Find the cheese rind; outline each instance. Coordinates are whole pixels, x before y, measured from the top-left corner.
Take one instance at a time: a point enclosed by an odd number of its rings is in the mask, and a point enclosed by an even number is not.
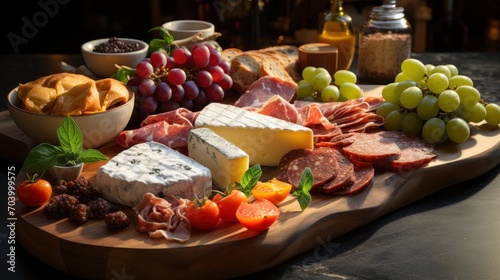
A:
[[[210,169],[215,186],[222,190],[225,190],[236,182],[240,182],[243,175],[249,167],[249,157],[247,153],[214,132],[210,129],[206,128],[195,128],[190,131],[188,139],[188,156]]]
[[[148,142],[135,145],[113,157],[104,165],[99,168],[97,174],[97,183],[95,187],[104,198],[112,202],[132,207],[137,205],[142,199],[145,193],[150,192],[160,197],[171,194],[181,198],[192,199],[196,197],[210,196],[212,189],[212,180],[210,170],[192,159],[162,144],[155,142]]]
[[[219,135],[235,145],[247,153],[250,158],[250,165],[259,164],[265,166],[277,166],[282,156],[291,150],[298,149],[312,149],[314,146],[312,129],[306,127],[276,118],[264,115],[233,106],[219,103],[210,103],[200,112],[194,124],[195,128],[199,128],[204,127],[209,128]]]

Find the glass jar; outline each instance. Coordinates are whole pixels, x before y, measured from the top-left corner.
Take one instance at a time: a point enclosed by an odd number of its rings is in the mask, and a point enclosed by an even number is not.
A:
[[[395,1],[387,1],[381,6],[373,7],[369,20],[365,22],[359,35],[358,64],[359,78],[365,82],[382,83],[393,82],[398,73],[401,72],[401,63],[406,59],[410,57],[411,52],[412,40],[411,27],[404,14],[404,8],[400,7],[396,7]]]
[[[346,70],[350,68],[355,54],[356,36],[353,22],[350,16],[344,12],[341,0],[330,0],[331,5],[330,10],[324,12],[319,18],[316,43],[326,43],[336,47],[338,51],[338,61],[337,70]]]

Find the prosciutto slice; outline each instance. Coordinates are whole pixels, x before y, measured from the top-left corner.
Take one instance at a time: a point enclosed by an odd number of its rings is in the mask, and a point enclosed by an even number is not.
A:
[[[140,232],[147,232],[151,238],[159,238],[163,237],[169,240],[174,240],[180,242],[185,242],[189,240],[191,232],[191,225],[185,214],[185,210],[187,206],[187,200],[183,199],[179,199],[172,196],[169,196],[164,199],[156,196],[151,193],[146,193],[140,203],[133,208],[136,214],[136,222],[137,220],[136,230]]]
[[[162,113],[150,115],[144,119],[141,123],[141,127],[151,124],[159,122],[164,121],[170,124],[174,124],[185,125],[189,126],[193,124],[195,120],[199,113],[200,112],[193,112],[187,109],[183,108],[179,108],[179,109]]]
[[[270,76],[263,76],[251,84],[245,93],[241,95],[234,105],[241,108],[248,107],[261,108],[263,104],[275,95],[282,97],[286,101],[290,102],[294,96],[297,87],[296,83],[291,82],[283,80],[281,78]]]

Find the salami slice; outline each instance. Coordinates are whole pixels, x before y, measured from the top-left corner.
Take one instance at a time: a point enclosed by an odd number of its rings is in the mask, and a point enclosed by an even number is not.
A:
[[[296,188],[298,186],[304,171],[308,166],[313,174],[313,188],[323,184],[333,179],[337,176],[338,169],[338,165],[335,151],[331,149],[318,149],[307,155],[296,159],[290,162],[287,174],[288,182]]]
[[[342,148],[343,154],[355,161],[370,163],[377,168],[385,168],[389,162],[399,158],[401,154],[401,150],[394,141],[394,134],[400,133],[396,131],[379,131],[381,132],[369,133],[355,133],[355,139],[352,144]]]
[[[438,156],[438,152],[434,148],[432,144],[426,142],[420,138],[404,134],[396,134],[391,136],[393,136],[396,143],[401,150],[401,156],[397,159],[389,162],[388,166],[388,170],[399,173],[408,173],[413,171],[418,168],[420,168],[432,161]]]
[[[338,196],[355,194],[360,192],[373,183],[375,173],[374,169],[372,165],[368,163],[354,163],[354,174],[355,178],[352,184],[349,185],[332,192],[329,194]]]
[[[292,150],[285,154],[281,159],[278,165],[274,174],[275,178],[281,181],[288,182],[288,177],[287,175],[290,164],[293,160],[300,158],[312,153],[314,151],[310,149],[295,149],[297,150]]]
[[[315,142],[315,147],[319,148],[322,147],[326,147],[339,149],[339,148],[347,146],[353,143],[355,139],[354,134],[352,133],[345,133],[334,137],[328,141],[324,141],[316,143]]]
[[[317,188],[312,188],[312,191],[320,192],[325,193],[330,193],[337,190],[350,185],[354,182],[355,178],[354,170],[354,166],[352,162],[347,158],[339,151],[335,149],[331,149],[335,155],[338,165],[338,170],[337,175],[334,179],[329,181],[322,185],[315,187]]]

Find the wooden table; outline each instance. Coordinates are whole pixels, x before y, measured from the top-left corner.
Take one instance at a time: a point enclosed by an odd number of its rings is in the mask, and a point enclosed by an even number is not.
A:
[[[310,279],[321,279],[322,275],[330,275],[334,274],[348,277],[398,279],[402,277],[409,278],[449,278],[457,275],[466,278],[478,276],[498,275],[497,259],[498,255],[498,238],[500,231],[500,226],[493,207],[500,197],[499,183],[500,179],[498,175],[499,165],[489,171],[473,179],[447,188],[438,193],[428,196],[409,206],[386,213],[386,215],[359,227],[339,237],[330,238],[326,235],[316,240],[317,244],[311,249],[302,254],[282,262],[265,271],[247,276],[271,279],[279,277],[306,277]],[[18,271],[15,275],[19,279],[36,275],[36,271],[48,271],[49,275],[61,276],[61,273],[36,261],[32,264],[33,260],[22,248],[18,248]],[[498,63],[498,56],[489,56],[468,54],[472,61],[464,67],[482,62],[478,58],[484,58],[483,70],[490,70],[488,64]],[[434,54],[414,55],[420,59],[428,58],[448,61],[444,59],[460,59],[460,55]],[[478,72],[478,77],[478,89],[484,84],[486,88],[495,86],[493,79],[483,80]],[[498,98],[498,90],[490,93],[493,99]],[[423,257],[422,254],[430,254],[430,257]],[[463,56],[461,61],[468,62]],[[454,63],[461,69],[460,64]]]

